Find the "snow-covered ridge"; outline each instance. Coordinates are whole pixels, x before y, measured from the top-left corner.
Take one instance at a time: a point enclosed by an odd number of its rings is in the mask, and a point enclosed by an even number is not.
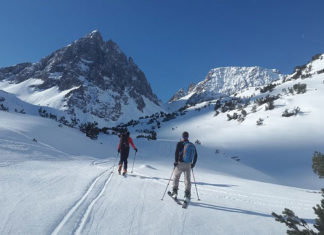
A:
[[[237,93],[241,93],[250,88],[259,89],[274,82],[277,84],[283,83],[300,78],[305,79],[315,75],[324,73],[324,54],[318,54],[312,57],[311,61],[304,65],[296,66],[295,70],[292,74],[288,75],[281,74],[277,69],[268,69],[256,66],[250,67],[223,67],[211,69],[204,80],[195,85],[196,84],[191,84],[186,91],[182,88],[169,100],[169,110],[175,110],[188,104],[189,106],[196,105],[203,102],[219,99],[221,97],[231,96]]]
[[[273,81],[281,79],[284,76],[278,72],[280,71],[273,69],[267,69],[255,66],[256,67],[226,67],[216,68],[211,70],[206,77],[204,81],[200,82],[192,91],[191,93],[204,92],[211,92],[225,94],[229,95],[249,87],[261,86],[269,83]]]
[[[184,92],[182,88],[170,101],[170,103],[177,101],[186,101],[186,103],[194,104],[208,100],[215,99],[221,96],[226,96],[231,95],[244,89],[251,87],[256,87],[266,85],[274,81],[282,79],[286,76],[282,74],[277,70],[273,69],[268,69],[256,66],[252,67],[225,67],[215,68],[209,71],[205,79],[194,86],[190,86],[187,92]]]
[[[0,89],[9,93],[16,94],[19,99],[23,100],[28,103],[41,106],[45,106],[53,108],[59,110],[67,110],[67,105],[65,101],[65,95],[74,90],[79,88],[77,87],[73,87],[69,89],[63,91],[59,91],[59,88],[56,86],[43,90],[35,89],[35,86],[43,84],[44,81],[40,79],[34,79],[32,78],[16,84],[8,81],[4,81],[0,83]]]
[[[299,66],[296,67],[294,71],[294,73],[287,77],[287,80],[295,79],[300,78],[307,78],[312,76],[318,74],[324,73],[324,53],[322,54],[318,54],[312,57],[311,61],[306,64]]]
[[[44,106],[35,105],[25,102],[18,98],[17,97],[16,95],[0,90],[0,109],[2,116],[3,114],[2,110],[3,111],[5,111],[9,113],[17,113],[30,115],[37,116],[41,116],[39,112],[39,109],[44,110],[52,115],[56,117],[56,121],[57,120],[65,115],[64,111],[61,111],[57,109]]]

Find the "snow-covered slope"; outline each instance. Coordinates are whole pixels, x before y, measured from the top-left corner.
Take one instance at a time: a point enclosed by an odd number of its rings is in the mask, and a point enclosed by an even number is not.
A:
[[[32,105],[32,104],[23,101],[16,97],[14,94],[6,92],[2,90],[0,90],[0,110],[9,112],[14,113],[27,114],[37,116],[41,116],[40,111],[40,110],[45,111],[48,113],[52,114],[53,116],[47,118],[52,118],[56,117],[55,120],[59,120],[61,117],[65,116],[65,112],[56,109],[45,106]]]
[[[190,131],[193,141],[199,140],[203,146],[210,149],[211,156],[218,158],[227,157],[225,158],[239,159],[242,164],[249,166],[262,172],[283,184],[293,186],[317,188],[323,184],[312,171],[311,167],[313,151],[324,151],[324,131],[323,112],[324,88],[324,63],[321,55],[318,59],[311,62],[314,66],[310,76],[291,78],[291,74],[287,79],[278,80],[265,86],[247,88],[236,94],[195,104],[172,114],[166,115],[159,115],[141,120],[137,126],[128,128],[133,132],[139,129],[141,125],[150,130],[154,128],[157,133],[157,137],[161,139],[178,139],[184,130]]]
[[[32,78],[19,83],[14,84],[9,81],[4,81],[0,83],[0,89],[7,92],[14,94],[22,100],[31,104],[42,106],[46,106],[54,109],[61,110],[67,110],[67,103],[64,97],[70,92],[77,88],[73,88],[63,91],[59,91],[58,87],[52,87],[48,89],[44,90],[39,90],[35,89],[35,86],[43,84],[43,81],[40,79],[34,79]]]
[[[116,174],[116,167],[112,170],[115,163],[117,138],[113,136],[101,135],[97,141],[92,141],[75,129],[64,127],[60,129],[54,121],[26,114],[12,113],[0,111],[0,177],[1,181],[0,194],[0,234],[183,234],[284,234],[286,229],[283,225],[275,221],[270,215],[272,211],[279,213],[286,207],[292,209],[301,217],[312,224],[314,216],[312,208],[321,199],[318,191],[283,186],[261,182],[272,178],[259,171],[227,158],[214,156],[214,151],[203,145],[198,145],[199,161],[195,169],[198,190],[201,201],[198,201],[194,186],[192,190],[192,201],[188,209],[184,210],[167,196],[161,201],[161,199],[173,167],[173,153],[176,142],[168,140],[146,141],[135,139],[135,143],[139,150],[137,155],[133,173],[125,178]],[[183,192],[183,182],[181,182],[179,198]],[[131,152],[130,163],[135,153]]]
[[[84,37],[58,50],[36,63],[24,63],[9,67],[0,69],[0,89],[17,95],[17,97],[28,103],[45,106],[65,111],[66,115],[80,120],[80,122],[91,121],[97,121],[100,126],[114,125],[114,123],[127,121],[131,119],[161,111],[160,102],[152,90],[144,74],[133,61],[132,57],[127,57],[120,49],[116,43],[111,40],[104,42],[98,31],[94,31]]]
[[[186,92],[182,88],[170,99],[169,104],[176,107],[187,104],[193,105],[205,101],[212,100],[218,98],[222,96],[226,96],[231,95],[244,89],[251,87],[256,87],[266,85],[274,81],[279,80],[285,77],[284,75],[280,74],[278,70],[272,69],[267,69],[256,66],[252,67],[225,67],[215,68],[209,71],[205,79],[196,85],[191,84]]]

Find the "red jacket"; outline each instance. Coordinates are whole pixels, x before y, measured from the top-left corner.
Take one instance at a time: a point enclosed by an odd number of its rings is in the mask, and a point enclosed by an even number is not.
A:
[[[128,137],[128,146],[129,148],[129,143],[130,143],[135,151],[136,148],[131,137]],[[120,143],[119,141],[118,150],[120,150]]]

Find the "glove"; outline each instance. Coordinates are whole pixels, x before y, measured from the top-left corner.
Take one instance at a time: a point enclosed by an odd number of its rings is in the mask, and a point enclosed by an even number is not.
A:
[[[120,153],[120,149],[118,149],[118,153]]]
[[[136,154],[138,150],[136,147],[135,150]]]
[[[194,168],[195,166],[196,165],[192,163],[191,166],[191,168]]]
[[[174,162],[174,166],[175,168],[178,164],[178,162]]]

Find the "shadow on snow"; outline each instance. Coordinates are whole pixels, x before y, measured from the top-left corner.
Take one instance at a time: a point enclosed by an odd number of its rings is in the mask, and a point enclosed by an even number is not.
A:
[[[234,187],[238,185],[224,184],[215,184],[203,182],[196,182],[198,186],[199,185],[207,186],[220,187]],[[167,181],[170,180],[166,178],[154,177],[145,176],[141,175],[130,174],[127,176],[135,177],[139,177],[141,179],[159,180],[163,180]],[[181,179],[180,182],[183,182]],[[173,181],[172,178],[171,181]]]

